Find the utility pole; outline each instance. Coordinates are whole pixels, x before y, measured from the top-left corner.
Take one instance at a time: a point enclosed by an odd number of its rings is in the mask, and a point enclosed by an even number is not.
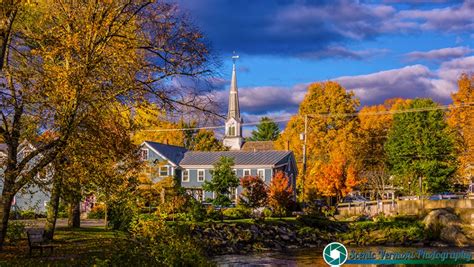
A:
[[[308,120],[308,116],[309,115],[305,114],[304,121],[304,133],[300,135],[300,139],[304,140],[303,141],[303,161],[302,180],[302,202],[304,208],[305,206],[305,180],[306,176],[307,160],[307,136]]]

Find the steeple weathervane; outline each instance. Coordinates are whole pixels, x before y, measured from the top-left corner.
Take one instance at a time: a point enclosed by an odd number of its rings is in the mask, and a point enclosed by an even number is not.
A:
[[[239,56],[235,54],[237,53],[234,51],[233,52],[233,57],[232,55],[233,64],[235,67],[236,60],[239,59]]]

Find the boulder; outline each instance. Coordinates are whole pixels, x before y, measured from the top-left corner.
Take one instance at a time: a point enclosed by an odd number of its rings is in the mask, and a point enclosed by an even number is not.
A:
[[[423,222],[425,226],[425,230],[429,232],[434,238],[438,238],[442,241],[452,244],[459,247],[463,247],[468,246],[471,242],[462,231],[461,226],[461,222],[460,218],[451,211],[447,209],[436,209],[438,210],[433,210],[424,218]]]

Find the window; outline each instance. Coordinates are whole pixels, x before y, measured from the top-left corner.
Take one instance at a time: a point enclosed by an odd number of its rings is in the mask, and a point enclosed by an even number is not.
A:
[[[140,154],[141,161],[142,160],[148,160],[148,158],[149,150],[147,149],[141,149]]]
[[[189,182],[189,171],[187,170],[183,170],[182,173],[182,182]]]
[[[243,172],[243,177],[250,176],[251,174],[251,170],[249,169],[244,169]]]
[[[235,131],[235,127],[234,125],[230,125],[228,129],[228,136],[234,136],[236,135]]]
[[[161,177],[165,177],[169,175],[169,167],[167,166],[161,166],[159,169],[159,176]]]
[[[257,175],[260,179],[265,180],[265,169],[258,169],[257,171]]]
[[[205,178],[205,170],[198,170],[197,173],[197,181],[200,182],[204,182]]]

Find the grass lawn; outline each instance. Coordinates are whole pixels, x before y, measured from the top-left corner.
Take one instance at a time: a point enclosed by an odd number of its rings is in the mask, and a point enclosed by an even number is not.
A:
[[[21,266],[44,265],[79,266],[89,266],[94,264],[95,258],[102,259],[106,258],[117,250],[117,244],[126,242],[126,236],[123,232],[106,230],[102,227],[90,227],[88,228],[72,229],[62,228],[56,229],[54,244],[54,251],[50,256],[49,249],[41,256],[39,250],[34,250],[33,255],[29,258],[28,251],[28,244],[26,238],[16,242],[15,244],[6,244],[2,252],[0,252],[0,266]]]

